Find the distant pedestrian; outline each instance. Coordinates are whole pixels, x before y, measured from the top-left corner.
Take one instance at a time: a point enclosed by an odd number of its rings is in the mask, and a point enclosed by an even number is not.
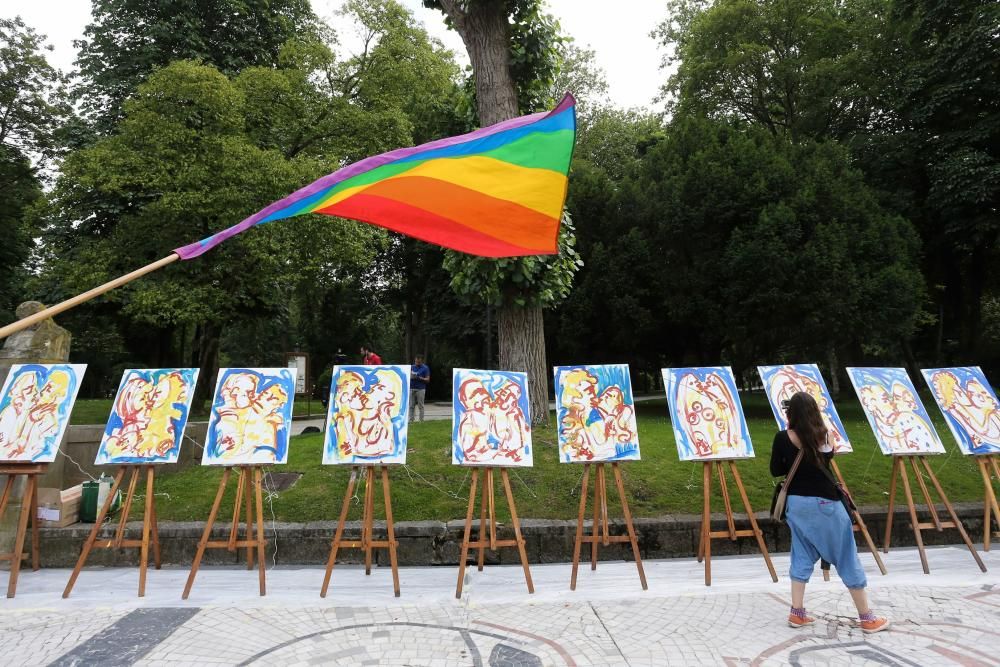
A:
[[[419,421],[424,422],[426,389],[430,379],[430,371],[428,366],[424,363],[424,359],[422,355],[416,355],[411,369],[410,390],[410,422],[414,421],[415,410],[419,407]]]
[[[382,358],[369,346],[361,346],[360,351],[362,358],[362,364],[367,365],[378,365],[382,364]]]
[[[818,560],[822,559],[836,566],[838,574],[848,589],[858,612],[860,628],[866,633],[878,632],[889,628],[890,621],[871,612],[866,592],[867,580],[859,559],[850,518],[828,465],[834,454],[833,447],[829,444],[828,433],[815,399],[807,392],[797,392],[783,406],[787,415],[788,429],[777,433],[773,441],[770,469],[773,476],[788,476],[797,460],[799,465],[786,483],[787,497],[785,515],[792,534],[790,575],[791,583],[791,608],[787,623],[792,627],[802,627],[814,624],[815,619],[807,615],[804,605],[805,587]]]

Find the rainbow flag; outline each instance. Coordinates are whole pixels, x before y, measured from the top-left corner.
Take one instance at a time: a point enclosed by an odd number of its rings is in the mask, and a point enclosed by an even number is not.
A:
[[[568,93],[554,110],[516,118],[460,136],[442,139],[415,147],[402,148],[359,161],[318,180],[235,225],[202,240],[173,251],[183,259],[191,259],[255,225],[309,213],[322,213],[376,225],[434,244],[475,255],[491,257],[556,254],[560,221],[568,184],[567,176],[575,140],[575,99]]]

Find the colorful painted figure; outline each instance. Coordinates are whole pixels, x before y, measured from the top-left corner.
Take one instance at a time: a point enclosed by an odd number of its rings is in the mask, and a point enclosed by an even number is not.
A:
[[[332,377],[324,458],[324,464],[358,464],[368,463],[401,464],[406,462],[407,420],[409,404],[409,383],[410,367],[405,365],[353,365],[335,367]]]
[[[1000,452],[1000,403],[980,367],[956,367],[937,369],[923,369],[922,373],[955,438],[964,454],[991,454]]]
[[[560,461],[573,462],[636,460],[640,458],[637,432],[628,366],[624,365],[557,366],[554,370]]]
[[[198,376],[198,369],[155,369],[149,370],[131,369],[124,372],[97,455],[95,464],[126,463],[171,463],[177,461]]]
[[[697,367],[662,370],[680,460],[702,460],[744,458],[754,457],[754,453],[747,425],[742,410],[731,369],[727,367]]]
[[[66,427],[86,365],[68,364],[27,364],[12,366],[0,394],[0,460],[9,461],[52,462]]]
[[[776,420],[780,428],[787,429],[787,419],[781,404],[800,390],[811,394],[818,404],[825,425],[835,452],[840,453],[853,451],[845,430],[818,366],[814,364],[797,364],[777,366],[759,366],[758,370]]]
[[[294,393],[296,368],[251,369],[245,368],[227,368],[220,371],[214,397],[202,463],[206,465],[241,465],[280,464],[286,462]]]
[[[460,369],[453,369],[453,464],[512,466],[532,466],[531,430],[527,394],[527,374],[512,372]]]
[[[884,454],[920,454],[943,453],[944,448],[905,370],[901,368],[847,368],[848,374],[863,406],[870,425]]]

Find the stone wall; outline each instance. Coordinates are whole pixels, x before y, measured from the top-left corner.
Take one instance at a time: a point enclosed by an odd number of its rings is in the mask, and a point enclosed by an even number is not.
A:
[[[395,525],[400,565],[456,565],[459,559],[464,520],[401,522]],[[336,525],[334,521],[293,524],[265,521],[265,530],[269,540],[267,552],[270,561],[277,543],[277,563],[281,565],[317,565],[325,563]],[[643,559],[690,558],[696,555],[701,516],[679,515],[635,520]],[[524,519],[521,524],[531,564],[567,562],[571,561],[576,525],[574,521]],[[78,523],[68,528],[42,528],[42,567],[72,567],[91,526]],[[192,562],[204,524],[199,522],[161,522],[160,531],[163,564],[186,566]],[[774,524],[761,512],[757,516],[770,551],[784,552],[790,549],[788,526]],[[136,565],[139,549],[113,550],[102,549],[93,551],[87,565]],[[983,512],[981,503],[956,504],[957,510],[974,542],[981,548]],[[736,542],[713,540],[712,556],[758,553],[754,538],[741,538]],[[892,546],[897,547],[915,545],[907,509],[895,512]],[[866,507],[862,512],[874,540],[880,546],[885,528],[886,508]],[[925,531],[924,540],[928,545],[961,544],[961,539],[956,529],[946,529],[941,532]],[[205,564],[236,564],[244,556],[245,550],[234,555],[221,548],[206,551]],[[613,544],[600,549],[600,560],[631,560],[629,545]],[[519,564],[517,549],[506,548],[497,553],[486,552],[487,563]],[[363,561],[362,552],[354,549],[343,549],[337,562],[356,563]],[[225,539],[228,534],[228,523],[223,516],[214,531],[216,539]],[[345,539],[359,539],[360,522],[348,522]],[[726,530],[724,515],[713,515],[713,530]],[[387,566],[388,558],[385,550],[376,550],[376,562]],[[859,535],[863,561],[867,566],[873,563]],[[624,525],[613,521],[610,527],[613,534],[624,534]],[[130,523],[130,535],[139,538],[141,523]],[[513,538],[512,531],[505,526],[499,531],[502,539]],[[384,524],[377,524],[375,537],[384,539]],[[746,519],[735,522],[737,529],[750,528]],[[113,526],[106,526],[104,531],[110,538]],[[767,575],[761,563],[762,577]]]

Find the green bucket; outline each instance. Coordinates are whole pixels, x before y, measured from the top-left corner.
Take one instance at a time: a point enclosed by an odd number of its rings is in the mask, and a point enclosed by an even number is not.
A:
[[[99,503],[101,492],[101,481],[90,481],[82,483],[82,490],[79,520],[84,523],[95,523],[99,507]],[[120,503],[120,492],[119,490],[114,501],[109,509],[109,513],[113,513],[118,507]],[[103,476],[101,478],[110,492],[111,479]]]

